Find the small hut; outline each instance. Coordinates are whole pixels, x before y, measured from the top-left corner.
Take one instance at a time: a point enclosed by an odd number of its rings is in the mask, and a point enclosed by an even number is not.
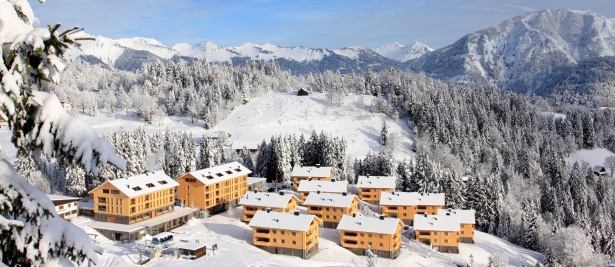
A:
[[[205,255],[206,255],[206,245],[202,243],[188,242],[186,243],[180,243],[177,248],[178,251],[181,256],[192,259],[197,259]]]
[[[298,92],[297,93],[298,96],[308,96],[309,94],[309,92],[303,88],[299,88]]]
[[[606,176],[608,173],[605,167],[600,165],[597,165],[592,168],[593,173],[598,176]]]

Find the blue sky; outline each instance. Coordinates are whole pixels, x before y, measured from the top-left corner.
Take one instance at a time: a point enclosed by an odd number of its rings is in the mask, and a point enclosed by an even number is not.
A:
[[[195,44],[206,39],[221,46],[240,45],[249,42],[262,44],[267,42],[284,46],[303,46],[317,48],[337,48],[356,45],[371,48],[395,41],[405,44],[421,41],[435,48],[446,46],[468,33],[495,25],[508,18],[534,10],[564,8],[569,9],[592,10],[608,18],[615,18],[615,1],[607,0],[417,0],[396,1],[376,0],[321,1],[317,0],[254,0],[248,1],[198,0],[52,0],[40,5],[37,0],[30,0],[34,13],[43,25],[62,22],[65,27],[77,25],[85,28],[86,32],[115,39],[136,36],[154,38],[169,46],[179,43]]]

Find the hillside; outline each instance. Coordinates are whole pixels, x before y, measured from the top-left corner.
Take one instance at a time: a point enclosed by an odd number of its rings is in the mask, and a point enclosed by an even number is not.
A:
[[[102,113],[97,117],[90,117],[82,114],[77,116],[86,121],[100,134],[116,131],[121,128],[130,131],[142,126],[149,132],[163,131],[167,129],[191,132],[199,143],[203,134],[215,135],[221,131],[229,133],[233,142],[245,144],[259,144],[263,140],[269,140],[272,135],[299,134],[309,135],[313,131],[320,131],[344,138],[348,147],[347,152],[351,159],[364,157],[369,151],[376,152],[381,150],[380,139],[380,131],[383,119],[387,121],[389,132],[397,134],[401,137],[395,158],[401,160],[411,154],[412,142],[412,130],[401,120],[394,121],[380,113],[369,113],[369,106],[373,97],[350,95],[344,97],[344,101],[340,106],[332,105],[323,93],[315,93],[306,97],[300,97],[292,93],[273,93],[254,99],[247,104],[237,108],[224,120],[211,130],[204,130],[202,122],[191,123],[189,118],[173,116],[164,116],[153,124],[144,123],[142,119],[137,118],[134,112],[119,112],[114,114]],[[11,155],[16,152],[10,141],[10,130],[3,126],[0,130],[0,146]]]
[[[584,95],[609,95],[609,101],[613,96],[602,90],[610,90],[614,84],[615,68],[610,64],[603,64],[596,70],[591,67],[597,64],[583,64],[587,62],[610,62],[615,54],[615,27],[612,21],[592,11],[544,10],[529,13],[509,19],[496,26],[466,35],[453,44],[422,56],[416,60],[409,63],[407,67],[412,70],[421,71],[438,78],[464,82],[487,83],[503,89],[523,93],[534,93],[540,95],[558,94],[563,88],[574,89],[570,94],[578,93]],[[606,100],[601,102],[610,103]]]
[[[434,51],[434,49],[430,47],[425,44],[419,42],[415,42],[411,45],[406,46],[401,44],[397,42],[392,42],[394,43],[387,44],[377,48],[373,49],[373,51],[385,57],[402,62],[406,62],[412,60],[421,56],[427,53]]]

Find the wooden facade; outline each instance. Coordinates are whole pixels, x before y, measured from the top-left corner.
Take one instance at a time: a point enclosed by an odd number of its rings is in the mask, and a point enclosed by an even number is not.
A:
[[[247,192],[240,200],[239,204],[243,206],[243,210],[242,221],[249,223],[256,213],[258,211],[266,211],[268,210],[276,212],[285,212],[290,213],[294,212],[297,208],[299,200],[297,197],[291,194],[284,194],[284,192],[275,193],[261,192]]]
[[[359,198],[362,200],[372,204],[378,204],[380,200],[382,192],[393,192],[395,189],[395,177],[387,176],[359,176],[356,185],[359,189]]]
[[[314,215],[321,219],[325,228],[336,228],[338,225],[343,215],[354,215],[358,213],[358,204],[360,200],[356,195],[344,193],[343,194],[325,193],[311,192],[304,203],[307,209],[307,213]]]
[[[297,190],[300,194],[301,198],[301,203],[303,203],[311,192],[330,193],[335,193],[340,194],[348,192],[349,185],[347,181],[337,181],[333,179],[329,181],[325,181],[315,180],[307,179],[309,180],[301,180]]]
[[[252,172],[242,165],[236,162],[226,164],[192,172],[185,174],[176,180],[179,184],[177,191],[177,198],[181,201],[182,205],[202,209],[223,209],[228,202],[237,202],[248,191],[248,175]]]
[[[291,174],[291,178],[293,183],[294,190],[297,190],[301,181],[304,180],[309,180],[330,181],[332,178],[333,170],[331,167],[311,166],[298,166],[293,169]]]
[[[473,236],[474,238],[475,222],[475,210],[447,209],[438,209],[438,215],[447,215],[449,216],[454,215],[459,216],[460,224],[460,234],[459,238],[460,242],[465,243],[474,243]]]
[[[386,218],[382,216],[378,218],[358,216],[351,216],[345,215],[340,222],[337,228],[340,232],[340,245],[358,255],[365,255],[367,249],[369,249],[375,254],[381,257],[393,259],[397,257],[401,251],[401,231],[403,224],[399,219],[393,218]]]
[[[89,192],[93,199],[94,203],[94,220],[114,223],[127,224],[131,224],[151,218],[173,211],[174,205],[174,194],[177,183],[162,171],[158,171],[125,178],[108,181]]]
[[[382,208],[382,214],[387,217],[399,218],[406,224],[413,225],[415,214],[425,214],[436,215],[439,209],[445,208],[445,194],[441,193],[429,193],[407,192],[382,192],[379,204]]]
[[[429,215],[425,214],[420,216],[415,216],[414,227],[416,240],[427,245],[431,245],[435,249],[441,252],[452,253],[459,253],[460,231],[460,224],[458,216],[436,215]]]
[[[253,230],[253,245],[274,254],[280,254],[293,256],[297,256],[303,259],[308,259],[318,252],[319,232],[319,226],[322,222],[319,218],[313,215],[300,214],[296,212],[293,214],[289,213],[266,211],[257,211],[254,217],[249,224]]]

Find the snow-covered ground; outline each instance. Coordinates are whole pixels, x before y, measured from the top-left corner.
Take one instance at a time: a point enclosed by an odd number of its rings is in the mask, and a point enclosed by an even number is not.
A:
[[[149,132],[163,131],[167,129],[191,132],[198,142],[203,134],[214,134],[220,131],[229,132],[233,141],[245,144],[259,144],[263,140],[269,141],[271,136],[281,134],[304,134],[307,140],[312,130],[319,132],[323,131],[334,136],[343,137],[347,143],[347,152],[351,159],[357,157],[364,157],[370,149],[373,152],[381,150],[380,135],[382,120],[386,120],[389,134],[397,133],[401,138],[399,148],[394,156],[398,161],[410,156],[412,144],[412,132],[405,122],[399,119],[394,120],[381,113],[370,113],[369,107],[374,97],[368,96],[347,95],[343,97],[343,103],[339,106],[330,103],[324,93],[314,93],[309,96],[298,97],[294,92],[288,93],[272,93],[254,99],[248,103],[237,108],[213,129],[205,130],[202,121],[193,124],[188,117],[166,116],[156,120],[153,124],[148,124],[136,116],[136,112],[117,112],[113,114],[102,112],[97,118],[81,114],[75,115],[87,122],[100,134],[116,131],[121,128],[130,131],[142,126]],[[7,153],[14,155],[15,149],[10,142],[10,130],[3,125],[0,129],[0,144]]]
[[[597,165],[604,166],[604,162],[607,157],[615,155],[615,154],[607,149],[601,148],[597,148],[589,150],[584,149],[573,152],[569,156],[565,158],[566,162],[571,165],[576,161],[581,162],[583,161],[589,163],[591,168]]]
[[[321,229],[318,253],[308,260],[303,260],[297,257],[271,254],[251,245],[252,231],[245,223],[235,220],[231,222],[226,212],[204,219],[193,219],[185,225],[170,231],[174,234],[174,242],[189,241],[198,241],[206,244],[208,248],[207,255],[197,260],[177,259],[173,257],[172,248],[164,252],[161,258],[151,260],[146,266],[172,267],[180,266],[321,266],[364,266],[366,262],[366,257],[358,256],[339,246],[339,234],[337,230],[331,229]],[[475,262],[482,266],[488,264],[488,257],[495,253],[504,257],[509,265],[516,266],[533,266],[542,256],[538,253],[518,247],[491,235],[476,231],[475,244],[461,244],[460,249],[460,254],[441,254],[416,245],[412,242],[404,242],[401,255],[395,260],[379,258],[377,262],[379,266],[455,266],[451,260],[457,260],[467,261],[470,255],[474,256]],[[138,247],[142,245],[141,241],[130,243],[113,242],[98,234],[95,241],[106,250],[99,258],[99,266],[135,266],[139,259],[139,252]],[[73,221],[84,228],[88,233],[97,234],[95,230],[82,226],[88,219],[80,217]],[[236,207],[233,218],[241,218],[241,207]],[[213,244],[217,244],[219,249],[214,254],[209,250]]]

